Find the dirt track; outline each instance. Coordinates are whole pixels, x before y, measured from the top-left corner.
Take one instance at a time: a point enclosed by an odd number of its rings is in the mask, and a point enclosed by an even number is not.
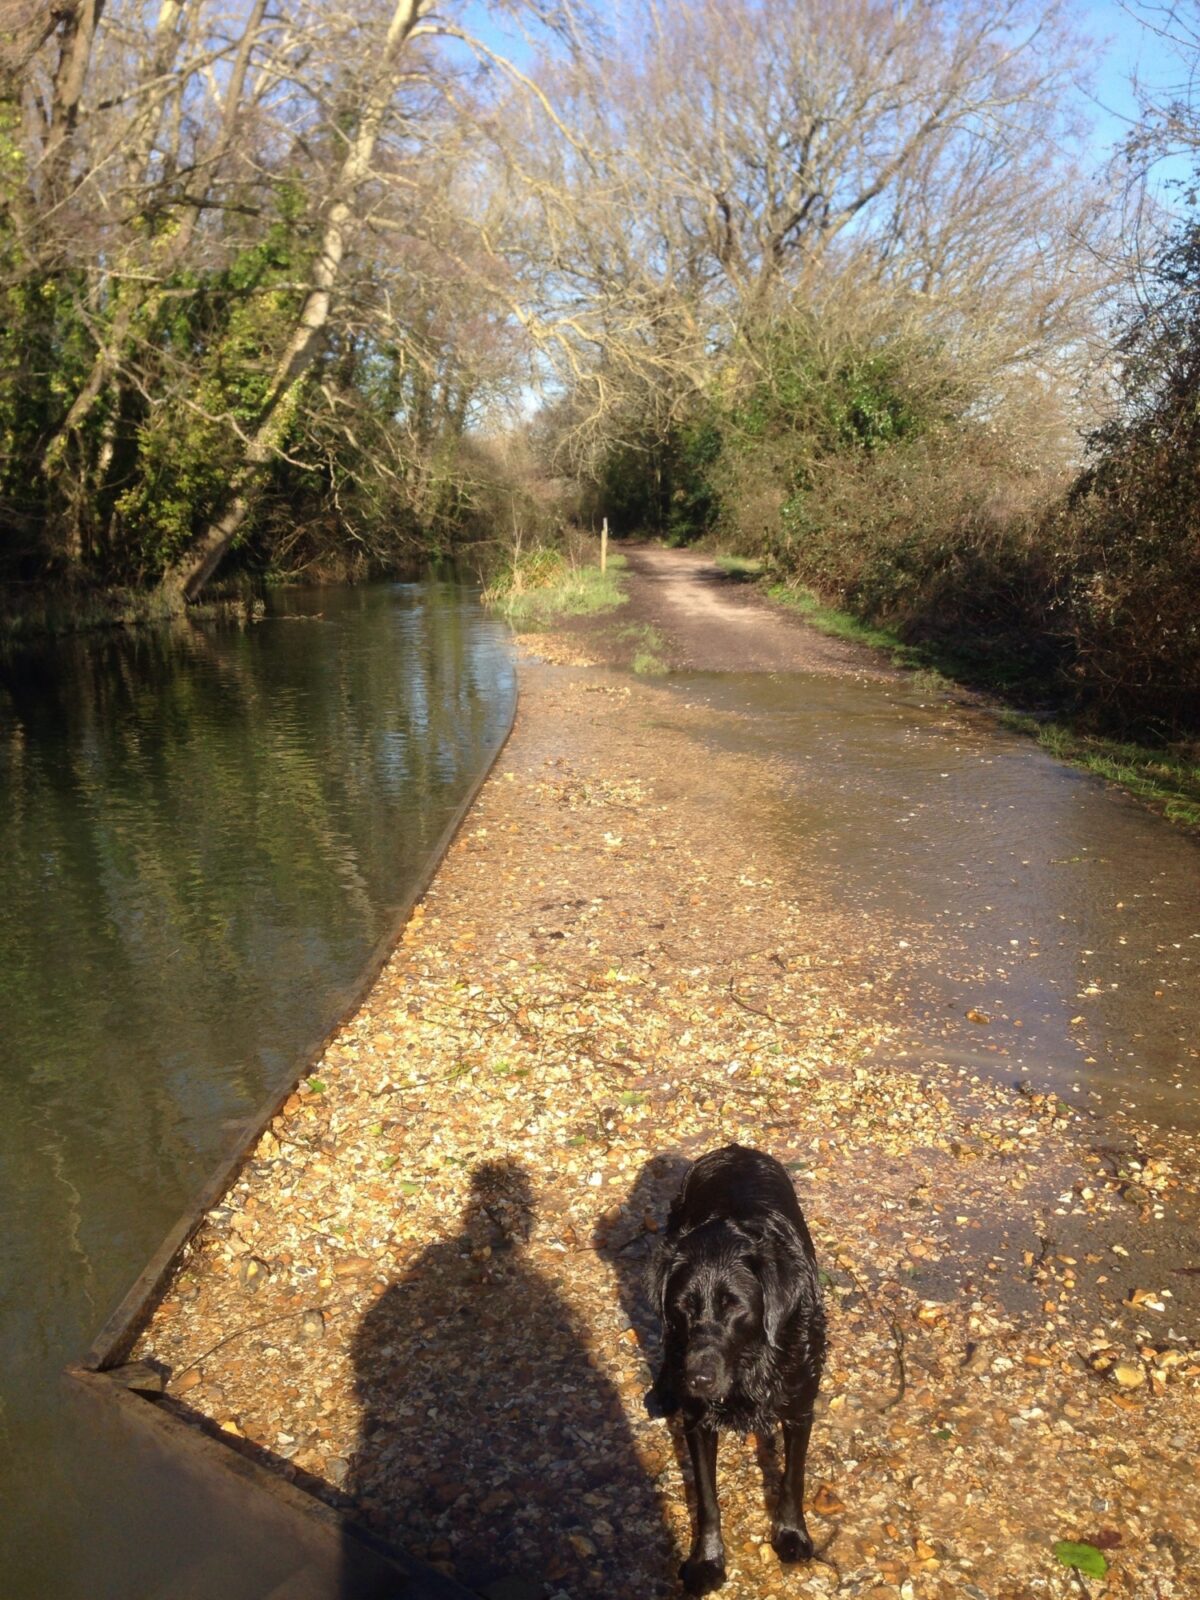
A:
[[[873,651],[817,632],[797,621],[794,613],[764,597],[753,585],[729,577],[707,556],[691,550],[666,550],[653,546],[627,546],[621,551],[629,564],[626,605],[614,613],[573,620],[565,634],[578,658],[609,666],[625,666],[646,642],[664,667],[695,672],[817,672],[875,678],[894,678],[894,670]],[[562,651],[563,639],[549,645],[550,655]]]
[[[829,637],[798,623],[795,617],[763,597],[750,585],[730,580],[705,554],[637,545],[625,552],[633,578],[629,606],[620,613],[622,621],[643,622],[665,635],[667,663],[674,668],[727,672],[827,672],[877,677],[895,676],[884,661],[870,650]]]

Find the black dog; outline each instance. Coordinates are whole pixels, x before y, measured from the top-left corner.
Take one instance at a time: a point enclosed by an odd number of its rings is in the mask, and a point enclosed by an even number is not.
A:
[[[726,1576],[716,1486],[718,1430],[765,1435],[782,1421],[786,1459],[771,1544],[782,1562],[809,1559],[813,1549],[803,1514],[805,1460],[825,1349],[825,1321],[813,1245],[788,1175],[776,1159],[734,1144],[703,1156],[692,1165],[670,1210],[667,1227],[651,1268],[651,1285],[663,1317],[663,1365],[648,1399],[664,1416],[682,1412],[696,1485],[698,1520],[690,1553],[680,1572],[686,1591],[699,1595],[720,1587]]]

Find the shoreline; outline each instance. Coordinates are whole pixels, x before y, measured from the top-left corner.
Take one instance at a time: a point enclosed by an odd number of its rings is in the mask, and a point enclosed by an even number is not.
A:
[[[770,839],[744,836],[737,819],[779,804],[770,767],[704,745],[710,714],[610,669],[523,661],[518,726],[454,845],[359,1012],[331,1039],[320,1067],[284,1105],[227,1197],[212,1210],[135,1353],[169,1367],[171,1400],[391,1541],[471,1587],[507,1594],[672,1595],[688,1517],[671,1431],[642,1411],[656,1334],[640,1288],[643,1259],[685,1160],[729,1139],[763,1146],[791,1163],[828,1280],[834,1350],[813,1445],[809,1499],[820,1560],[788,1575],[769,1552],[762,1476],[750,1450],[730,1440],[721,1465],[732,1596],[845,1593],[898,1596],[1078,1594],[1052,1545],[1117,1532],[1103,1594],[1168,1600],[1195,1585],[1200,1503],[1194,1483],[1147,1490],[1147,1463],[1189,1459],[1199,1445],[1200,1337],[1156,1352],[1137,1330],[1162,1315],[1124,1304],[1139,1247],[1195,1218],[1197,1188],[1187,1140],[1150,1135],[1136,1184],[1095,1153],[1096,1124],[1063,1106],[933,1062],[867,1071],[896,1035],[888,1005],[861,991],[860,963],[892,956],[898,930],[839,906],[816,885],[797,898]],[[566,630],[538,647],[560,661],[589,660],[587,630]]]

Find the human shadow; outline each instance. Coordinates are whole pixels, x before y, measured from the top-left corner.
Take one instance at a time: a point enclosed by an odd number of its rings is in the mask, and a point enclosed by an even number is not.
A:
[[[594,1363],[582,1328],[548,1276],[557,1257],[531,1243],[537,1226],[532,1189],[527,1173],[514,1163],[490,1162],[476,1168],[458,1232],[424,1251],[409,1271],[382,1294],[360,1324],[352,1349],[362,1412],[361,1434],[344,1486],[356,1523],[490,1600],[540,1600],[555,1593],[656,1596],[673,1592],[675,1553],[652,1480],[641,1464],[618,1388]],[[343,1600],[357,1600],[360,1593],[348,1550]],[[534,1264],[535,1254],[548,1258],[545,1270]]]

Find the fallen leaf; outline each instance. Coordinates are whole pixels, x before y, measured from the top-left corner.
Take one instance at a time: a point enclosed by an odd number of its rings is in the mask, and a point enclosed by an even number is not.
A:
[[[1057,1559],[1065,1566],[1079,1571],[1089,1576],[1103,1577],[1109,1568],[1103,1553],[1092,1544],[1060,1540],[1055,1543],[1054,1552]]]
[[[846,1508],[844,1503],[827,1483],[819,1486],[811,1506],[816,1514],[826,1517],[834,1516],[844,1512]]]

